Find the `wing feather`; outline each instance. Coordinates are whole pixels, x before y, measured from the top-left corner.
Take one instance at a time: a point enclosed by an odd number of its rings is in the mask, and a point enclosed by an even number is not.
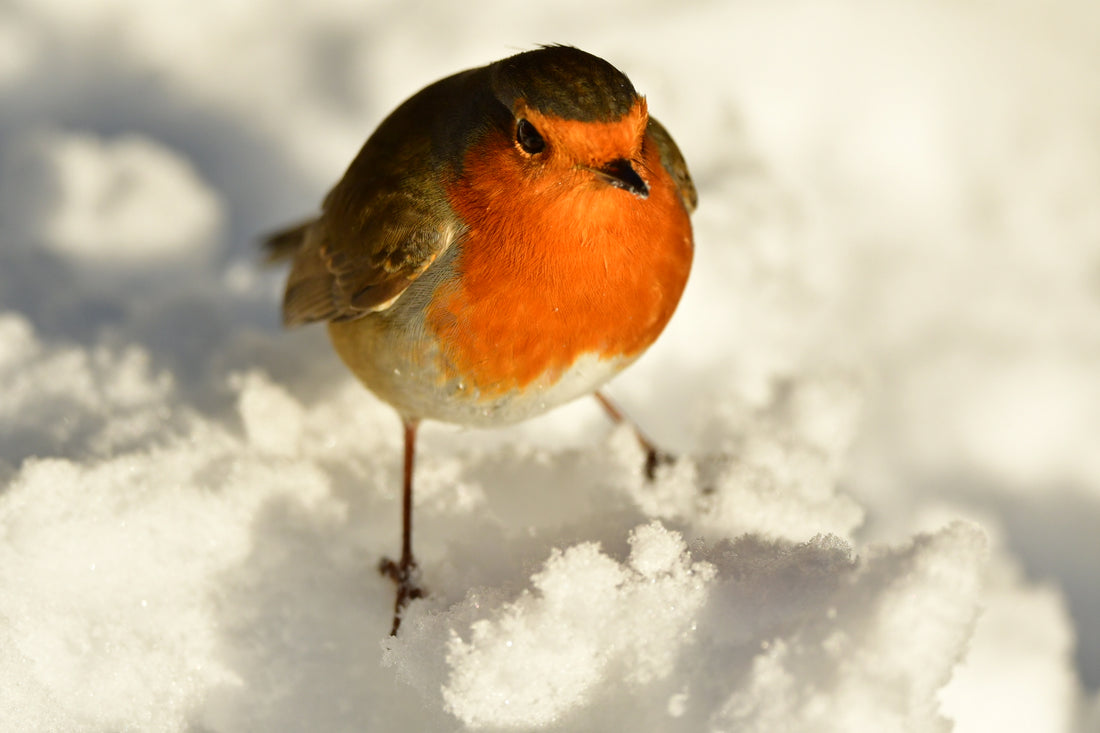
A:
[[[682,154],[670,134],[654,117],[650,116],[646,133],[654,140],[658,148],[662,164],[672,177],[678,188],[682,200],[689,213],[693,212],[697,206],[698,200],[697,192]]]
[[[287,327],[317,321],[349,321],[388,307],[452,244],[461,231],[460,222],[448,202],[426,135],[395,135],[385,125],[368,140],[340,182],[328,194],[319,217],[270,236],[265,243],[270,259],[292,259],[283,305],[283,319]]]

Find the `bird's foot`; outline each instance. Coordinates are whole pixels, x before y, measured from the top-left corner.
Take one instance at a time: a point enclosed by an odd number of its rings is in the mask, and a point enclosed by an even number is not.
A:
[[[671,453],[670,453],[651,446],[645,448],[646,455],[643,468],[644,474],[648,481],[654,481],[658,470],[662,466],[674,464],[677,460],[677,456]]]
[[[397,586],[391,635],[396,635],[399,628],[404,611],[409,602],[425,596],[426,592],[418,584],[419,572],[415,561],[411,556],[398,562],[388,558],[384,558],[379,562],[378,569],[381,574],[391,579]]]

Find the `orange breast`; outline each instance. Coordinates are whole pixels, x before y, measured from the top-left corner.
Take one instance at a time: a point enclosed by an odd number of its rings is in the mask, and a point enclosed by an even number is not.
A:
[[[689,218],[651,140],[645,144],[642,177],[650,184],[650,197],[643,199],[595,180],[590,172],[581,170],[531,170],[514,164],[515,152],[506,140],[485,144],[467,157],[463,177],[448,190],[451,204],[469,228],[455,263],[457,277],[437,291],[428,315],[428,324],[441,343],[441,375],[464,380],[488,399],[539,380],[556,381],[582,354],[608,358],[636,356],[654,341],[671,317],[686,283],[692,259],[692,238]]]

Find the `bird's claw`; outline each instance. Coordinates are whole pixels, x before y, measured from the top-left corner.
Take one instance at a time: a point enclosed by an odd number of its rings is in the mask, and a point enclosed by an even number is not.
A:
[[[397,587],[391,635],[396,635],[405,608],[410,601],[424,597],[427,593],[416,582],[419,574],[416,562],[411,558],[397,562],[389,558],[383,557],[378,564],[378,571],[383,575],[391,579]]]
[[[655,448],[649,448],[646,452],[646,456],[644,464],[644,474],[647,480],[651,481],[655,480],[658,468],[666,465],[670,465],[676,462],[677,458],[675,455]]]

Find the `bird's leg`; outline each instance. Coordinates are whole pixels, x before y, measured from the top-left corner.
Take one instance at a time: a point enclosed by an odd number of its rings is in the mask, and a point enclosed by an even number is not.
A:
[[[615,424],[628,424],[634,433],[636,439],[646,455],[644,465],[644,473],[647,479],[652,481],[655,477],[658,466],[674,462],[675,457],[671,454],[661,450],[642,431],[635,422],[625,415],[621,409],[602,392],[595,391],[594,396]]]
[[[423,596],[424,592],[416,583],[417,567],[412,551],[412,511],[413,475],[416,437],[419,420],[412,418],[403,418],[404,436],[403,490],[402,503],[402,547],[399,562],[384,557],[379,565],[379,571],[393,580],[397,586],[391,635],[396,635],[401,622],[403,612],[409,601]]]

